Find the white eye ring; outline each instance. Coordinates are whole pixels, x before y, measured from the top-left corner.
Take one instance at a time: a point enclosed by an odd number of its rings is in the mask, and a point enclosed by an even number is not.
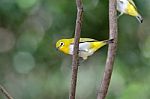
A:
[[[60,46],[64,46],[64,42],[60,42]]]

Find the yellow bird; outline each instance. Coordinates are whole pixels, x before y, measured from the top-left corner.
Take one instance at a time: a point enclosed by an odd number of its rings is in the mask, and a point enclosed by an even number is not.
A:
[[[137,10],[135,3],[134,4],[133,0],[117,0],[117,9],[120,13],[121,14],[117,17],[119,17],[124,14],[126,14],[136,17],[141,24],[143,22],[143,18],[142,17]]]
[[[112,43],[113,43],[113,39],[101,41],[98,41],[94,39],[88,38],[80,38],[79,45],[79,57],[82,57],[84,61],[85,60],[89,57],[87,56],[90,56],[97,50],[107,44]],[[74,42],[74,38],[70,38],[72,39],[62,39],[58,41],[57,40],[56,47],[57,49],[67,54],[73,55],[71,54],[73,54]]]

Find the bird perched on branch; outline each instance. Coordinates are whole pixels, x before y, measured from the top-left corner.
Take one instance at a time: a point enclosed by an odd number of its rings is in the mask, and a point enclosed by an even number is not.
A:
[[[135,4],[133,1],[134,0],[117,0],[117,9],[120,13],[121,14],[117,17],[119,17],[124,14],[126,14],[136,17],[141,24],[143,22],[143,18],[139,13]]]
[[[115,39],[106,40],[102,41],[98,41],[94,39],[88,38],[80,38],[79,45],[79,57],[83,58],[83,60],[85,60],[89,57],[87,56],[90,56],[96,51],[100,48],[107,44],[112,43],[113,43],[113,40]],[[57,49],[67,54],[73,55],[74,42],[74,38],[70,38],[72,39],[62,39],[58,41],[57,40],[56,47]]]

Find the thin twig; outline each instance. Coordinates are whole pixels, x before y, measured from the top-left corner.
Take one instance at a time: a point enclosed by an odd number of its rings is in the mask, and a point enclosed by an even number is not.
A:
[[[78,68],[78,64],[79,66],[78,61],[79,63],[78,59],[78,55],[79,43],[81,28],[82,22],[83,8],[82,1],[80,0],[76,0],[77,10],[77,16],[76,21],[75,34],[74,39],[75,37],[74,42],[74,48],[72,60],[72,74],[71,85],[69,99],[75,99],[76,89],[77,78]]]
[[[8,99],[14,99],[8,92],[1,84],[0,86],[0,90],[7,98]]]
[[[118,34],[117,25],[117,17],[116,4],[116,0],[109,0],[109,37],[110,39],[114,38],[114,43],[109,44],[108,50],[106,63],[103,77],[101,84],[100,89],[98,93],[97,99],[105,99],[105,97],[106,97],[110,82],[113,69],[113,66],[115,58],[117,47],[117,38]]]

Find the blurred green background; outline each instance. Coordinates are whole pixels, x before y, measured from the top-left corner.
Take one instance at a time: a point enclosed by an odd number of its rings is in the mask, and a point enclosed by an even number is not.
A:
[[[69,91],[70,86],[71,64],[71,56],[63,54],[63,53],[56,50],[55,45],[56,41],[63,38],[72,38],[74,35],[74,31],[76,16],[76,9],[75,0],[67,1],[69,0],[0,0],[0,84],[4,85],[9,92],[17,99],[67,99]],[[133,17],[126,15],[121,16],[118,21],[118,33],[119,31],[118,39],[118,49],[116,58],[111,82],[110,87],[108,94],[107,99],[150,99],[150,71],[150,8],[150,0],[136,0],[135,2],[140,12],[144,18],[144,22],[141,24]],[[86,61],[80,64],[78,77],[77,94],[77,99],[96,99],[96,93],[99,87],[100,81],[102,78],[107,52],[107,45],[98,51]],[[81,37],[88,37],[100,40],[108,39],[108,25],[108,0],[83,0],[84,6],[84,16]],[[4,95],[0,92],[0,99],[5,99]]]

